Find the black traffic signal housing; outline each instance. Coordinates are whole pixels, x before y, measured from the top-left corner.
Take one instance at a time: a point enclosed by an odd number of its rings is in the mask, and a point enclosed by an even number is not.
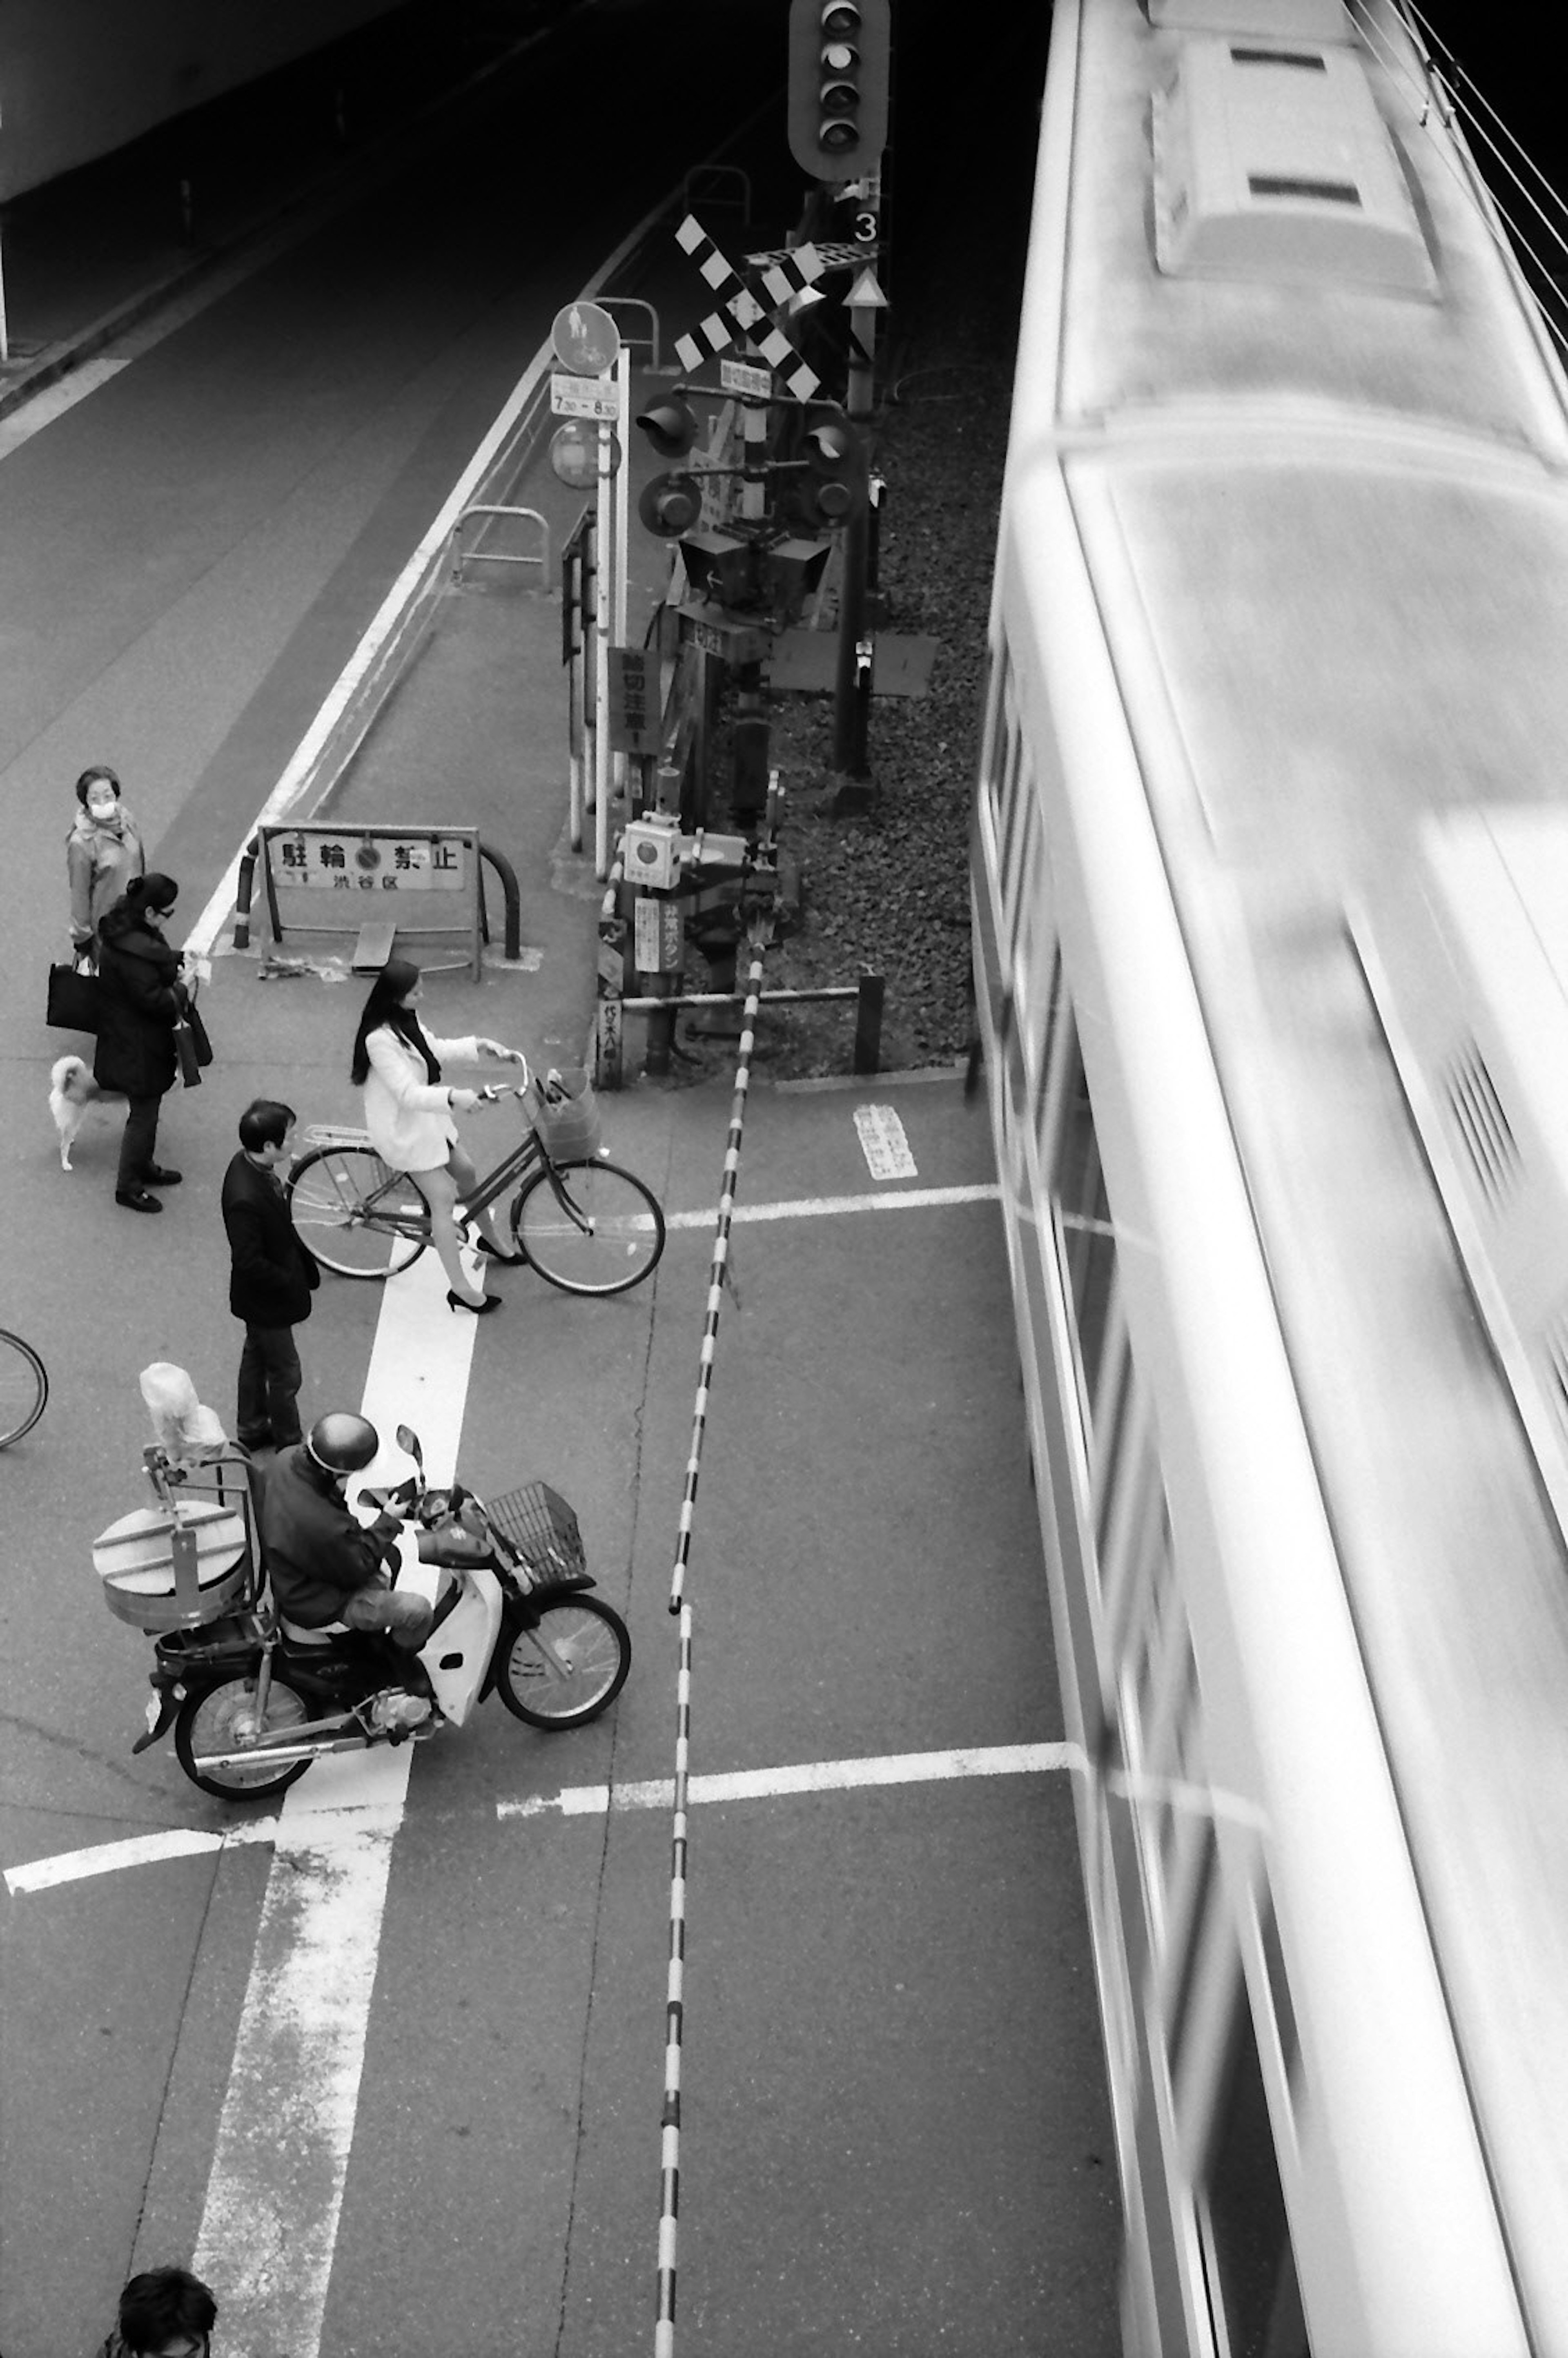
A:
[[[848,181],[875,168],[886,143],[891,48],[890,0],[791,0],[789,28],[788,137],[792,157],[808,175],[826,182]]]
[[[819,531],[846,523],[864,511],[869,498],[869,465],[864,440],[839,404],[814,403],[806,408],[800,445],[806,471],[796,478],[798,509],[805,520]]]
[[[678,538],[698,525],[702,503],[701,486],[692,474],[679,470],[659,473],[647,483],[638,499],[639,519],[657,538]],[[687,404],[673,394],[653,402],[634,420],[659,456],[668,459],[681,459],[693,448],[697,433],[697,419]]]
[[[691,474],[672,471],[652,478],[638,497],[638,516],[644,526],[658,538],[676,539],[692,531],[698,523],[702,506],[702,487]]]
[[[664,458],[684,457],[692,448],[697,438],[697,420],[689,405],[673,394],[650,404],[633,421],[646,435],[654,451]]]

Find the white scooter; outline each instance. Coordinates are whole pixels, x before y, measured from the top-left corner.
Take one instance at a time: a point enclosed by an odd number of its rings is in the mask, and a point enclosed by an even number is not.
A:
[[[361,1490],[360,1502],[406,1517],[395,1585],[424,1595],[436,1609],[431,1634],[416,1656],[399,1655],[383,1638],[343,1628],[302,1629],[278,1613],[255,1540],[255,1471],[239,1455],[210,1455],[196,1466],[153,1448],[144,1453],[159,1506],[123,1519],[94,1545],[110,1609],[156,1639],[146,1730],[133,1748],[141,1752],[172,1727],[181,1768],[202,1790],[230,1800],[276,1796],[323,1755],[427,1738],[443,1727],[460,1727],[492,1688],[516,1717],[548,1731],[580,1726],[600,1714],[618,1695],[630,1670],[631,1638],[618,1613],[592,1595],[575,1511],[548,1484],[530,1483],[487,1504],[463,1487],[427,1487],[418,1436],[399,1425],[396,1439],[417,1472],[392,1491]]]

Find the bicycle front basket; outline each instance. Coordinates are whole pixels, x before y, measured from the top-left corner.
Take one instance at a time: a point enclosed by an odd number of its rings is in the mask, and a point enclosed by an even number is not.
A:
[[[484,1503],[492,1521],[523,1555],[532,1585],[542,1587],[590,1585],[577,1516],[568,1501],[548,1485],[535,1481]]]
[[[587,1072],[574,1072],[557,1076],[555,1084],[564,1094],[552,1098],[544,1087],[536,1095],[534,1120],[551,1159],[558,1163],[586,1159],[598,1155],[602,1141],[597,1098]]]

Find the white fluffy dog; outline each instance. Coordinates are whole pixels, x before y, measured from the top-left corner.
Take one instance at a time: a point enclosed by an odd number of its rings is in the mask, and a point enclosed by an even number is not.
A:
[[[122,1107],[127,1102],[122,1095],[102,1088],[92,1076],[90,1067],[78,1055],[68,1055],[56,1061],[50,1071],[49,1108],[59,1139],[61,1166],[68,1171],[71,1169],[71,1150],[91,1104],[101,1103]]]

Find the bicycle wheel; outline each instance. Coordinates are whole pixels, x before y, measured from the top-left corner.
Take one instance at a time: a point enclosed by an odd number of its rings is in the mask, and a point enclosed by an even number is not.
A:
[[[188,1697],[181,1706],[174,1732],[176,1751],[182,1769],[201,1790],[222,1799],[260,1798],[279,1793],[303,1774],[308,1761],[279,1761],[258,1750],[254,1761],[205,1769],[198,1765],[205,1758],[241,1751],[258,1732],[255,1713],[257,1681],[253,1678],[230,1680]],[[265,1732],[275,1733],[304,1724],[310,1714],[303,1696],[276,1674],[271,1679]]]
[[[41,1358],[30,1345],[8,1332],[0,1329],[0,1449],[27,1433],[40,1418],[48,1398],[48,1375]]]
[[[579,1726],[599,1715],[618,1695],[630,1670],[631,1640],[624,1623],[614,1610],[592,1595],[573,1594],[541,1608],[535,1628],[514,1629],[509,1644],[503,1632],[498,1685],[503,1703],[516,1716],[533,1725],[555,1731]]]
[[[520,1193],[512,1208],[512,1233],[520,1250],[546,1282],[576,1295],[611,1295],[628,1290],[647,1276],[661,1257],[665,1235],[664,1217],[656,1197],[639,1177],[613,1164],[597,1158],[545,1166]]]
[[[413,1264],[431,1238],[430,1205],[413,1178],[394,1171],[369,1147],[319,1147],[297,1163],[285,1189],[296,1233],[318,1260],[335,1272],[354,1278],[383,1279]]]

